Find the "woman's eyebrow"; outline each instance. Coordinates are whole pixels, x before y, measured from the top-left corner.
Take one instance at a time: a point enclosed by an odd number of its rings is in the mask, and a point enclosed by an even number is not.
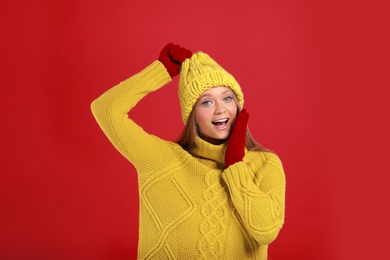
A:
[[[226,93],[233,94],[233,91],[231,89],[227,89],[223,91],[219,94],[223,95],[228,94]],[[206,93],[201,95],[200,95],[198,99],[200,99],[206,97],[213,97],[214,95]]]
[[[209,94],[203,94],[198,98],[200,99],[206,97],[210,97],[213,95]]]
[[[222,94],[231,93],[232,93],[234,92],[230,89],[226,89],[226,90],[222,92]]]

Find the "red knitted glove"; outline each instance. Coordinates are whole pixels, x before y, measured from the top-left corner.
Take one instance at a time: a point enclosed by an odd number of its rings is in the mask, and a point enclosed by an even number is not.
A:
[[[226,168],[233,164],[242,160],[245,154],[246,136],[247,124],[249,117],[249,115],[244,108],[238,115],[227,145],[225,156],[225,162]]]
[[[181,63],[187,58],[189,58],[192,56],[192,52],[190,50],[183,48],[178,45],[174,45],[173,43],[168,43],[161,51],[158,60],[163,63],[167,70],[171,78],[179,74],[180,70]]]

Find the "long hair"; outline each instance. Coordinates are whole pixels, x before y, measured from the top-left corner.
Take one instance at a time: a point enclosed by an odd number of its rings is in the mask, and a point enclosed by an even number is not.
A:
[[[196,146],[195,141],[196,136],[200,136],[200,131],[196,123],[194,109],[193,109],[190,114],[187,123],[184,128],[180,135],[176,141],[177,145],[178,144],[184,149],[188,151],[192,150]],[[266,148],[257,142],[255,140],[251,134],[249,129],[247,126],[246,135],[246,148],[251,151],[259,151],[272,152],[272,151]],[[237,113],[241,110],[238,106]]]

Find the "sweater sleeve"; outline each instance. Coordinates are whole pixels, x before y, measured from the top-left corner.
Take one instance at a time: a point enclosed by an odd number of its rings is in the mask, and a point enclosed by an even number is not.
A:
[[[270,244],[277,236],[284,223],[285,207],[285,184],[286,186],[284,171],[280,160],[274,153],[253,152],[249,152],[242,161],[229,166],[224,172],[222,176],[229,189],[233,203],[244,226],[250,235],[259,243],[265,245]]]
[[[108,90],[91,103],[91,108],[92,112],[98,124],[115,148],[136,167],[138,172],[143,172],[161,167],[172,149],[168,142],[146,132],[132,120],[128,116],[128,112],[147,94],[160,88],[170,82],[171,78],[162,63],[158,61],[155,61],[143,70]]]

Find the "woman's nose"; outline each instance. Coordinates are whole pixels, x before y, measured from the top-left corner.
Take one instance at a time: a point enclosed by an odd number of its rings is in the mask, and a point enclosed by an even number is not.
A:
[[[216,102],[215,110],[214,113],[217,114],[222,114],[226,112],[226,110],[224,106],[220,102]]]

